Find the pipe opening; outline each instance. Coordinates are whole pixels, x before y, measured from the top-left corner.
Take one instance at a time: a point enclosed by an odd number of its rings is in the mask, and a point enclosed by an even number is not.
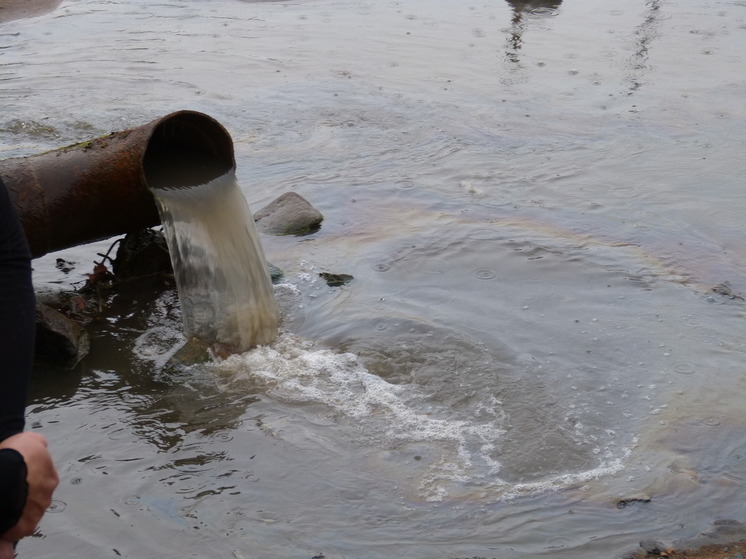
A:
[[[217,121],[201,113],[182,111],[166,117],[155,127],[149,139],[143,158],[143,170],[147,186],[151,188],[184,188],[205,184],[235,169],[235,161],[232,141],[229,134]]]

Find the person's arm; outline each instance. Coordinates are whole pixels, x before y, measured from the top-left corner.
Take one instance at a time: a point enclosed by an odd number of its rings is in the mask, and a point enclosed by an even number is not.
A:
[[[18,523],[22,515],[26,502],[28,490],[26,464],[22,454],[13,448],[0,449],[0,501],[3,505],[0,509],[0,534],[3,534]]]
[[[25,424],[24,418],[29,378],[33,363],[35,335],[35,298],[31,277],[31,257],[25,237],[7,190],[0,179],[0,441],[23,431]]]
[[[21,515],[8,528],[2,532],[2,539],[7,541],[14,542],[32,534],[36,528],[44,513],[51,503],[53,493],[58,484],[59,479],[50,454],[47,448],[46,440],[41,434],[30,432],[23,432],[8,438],[0,443],[0,453],[11,452],[19,454],[25,464],[26,474],[23,481],[27,484],[27,493],[23,503]]]
[[[5,187],[0,179],[0,463],[2,480],[0,484],[0,559],[12,558],[14,542],[33,533],[40,519],[51,502],[52,494],[59,481],[44,437],[37,433],[23,432],[29,379],[33,363],[35,334],[35,298],[31,276],[31,255],[16,212]]]

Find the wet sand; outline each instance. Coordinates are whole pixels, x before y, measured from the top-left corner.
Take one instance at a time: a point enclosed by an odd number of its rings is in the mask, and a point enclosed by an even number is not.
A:
[[[62,0],[6,0],[0,7],[0,22],[2,22],[31,17],[43,14],[53,10],[60,4]]]
[[[641,557],[666,557],[670,559],[730,559],[746,556],[746,541],[726,544],[713,544],[707,545],[694,549],[671,549],[665,550],[658,554],[650,555],[638,555]]]
[[[637,559],[653,557],[665,557],[671,559],[743,559],[746,555],[746,525],[736,520],[718,520],[713,523],[712,530],[693,539],[679,542],[669,546],[664,543],[651,540],[642,541],[638,550],[624,555],[625,559]]]
[[[705,546],[697,550],[690,551],[684,550],[675,552],[668,556],[674,558],[691,558],[710,559],[731,558],[736,556],[740,553],[742,556],[746,551],[746,542],[738,542],[740,543],[729,544],[725,546],[721,545]]]

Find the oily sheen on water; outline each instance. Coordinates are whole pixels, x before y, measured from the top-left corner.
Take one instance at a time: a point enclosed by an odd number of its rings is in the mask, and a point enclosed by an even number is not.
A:
[[[154,189],[174,270],[181,305],[185,336],[197,338],[209,344],[219,344],[235,351],[244,351],[254,346],[267,344],[275,340],[278,323],[278,313],[262,247],[258,239],[249,207],[232,171],[205,184],[187,187]]]

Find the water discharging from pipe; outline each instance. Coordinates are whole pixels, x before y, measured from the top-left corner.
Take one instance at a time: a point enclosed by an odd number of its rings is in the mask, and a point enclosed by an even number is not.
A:
[[[185,335],[189,338],[195,337],[210,346],[217,356],[245,351],[255,346],[269,344],[276,338],[279,318],[268,268],[250,210],[235,176],[235,164],[230,136],[220,125],[207,119],[188,114],[181,118],[165,119],[155,128],[143,158],[143,167],[148,186],[155,198],[171,256],[182,313]]]
[[[186,187],[154,188],[153,192],[156,198],[172,260],[182,311],[185,335],[232,352],[243,352],[257,345],[266,345],[276,338],[278,323],[278,314],[269,272],[249,207],[232,170],[204,184]]]
[[[157,225],[159,212],[166,233],[180,298],[186,335],[198,338],[220,353],[239,352],[272,342],[276,336],[278,316],[269,273],[248,206],[235,179],[235,161],[231,137],[219,123],[207,115],[192,111],[177,111],[145,125],[37,155],[0,161],[0,175],[18,212],[34,258],[58,250]]]

